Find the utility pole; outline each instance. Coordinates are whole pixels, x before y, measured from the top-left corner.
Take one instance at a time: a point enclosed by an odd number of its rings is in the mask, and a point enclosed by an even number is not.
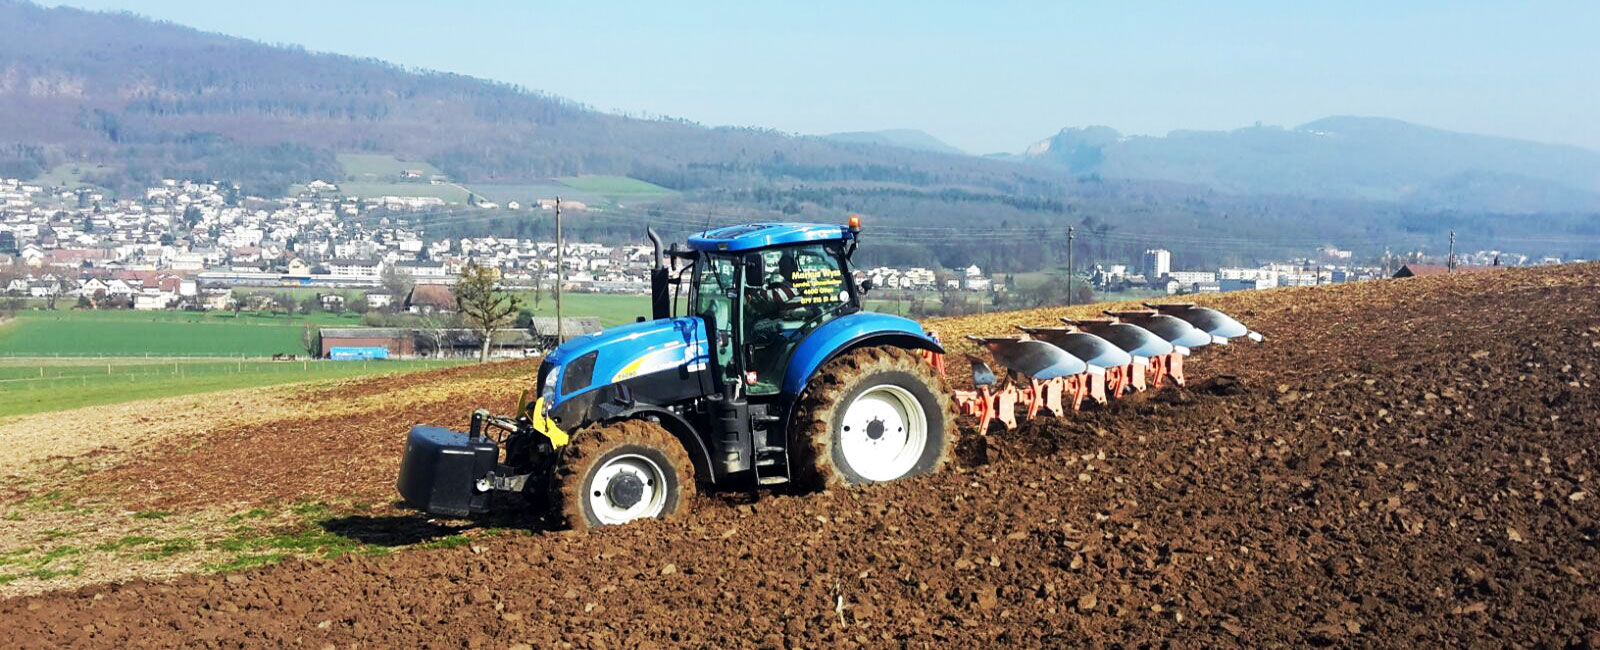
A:
[[[1453,272],[1456,267],[1455,252],[1455,234],[1452,229],[1449,233],[1449,255],[1447,265],[1449,272]]]
[[[564,279],[564,244],[562,234],[562,228],[560,199],[558,195],[555,200],[555,221],[557,264],[557,277],[555,287],[555,303],[557,346],[564,342],[564,324],[562,314],[562,286]]]
[[[1067,298],[1066,305],[1071,306],[1074,300],[1073,291],[1073,246],[1075,235],[1075,228],[1069,225],[1067,236]]]

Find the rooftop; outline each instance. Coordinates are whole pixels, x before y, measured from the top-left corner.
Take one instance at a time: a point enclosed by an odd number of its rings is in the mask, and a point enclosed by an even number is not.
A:
[[[846,226],[832,224],[784,223],[753,223],[712,229],[692,236],[687,240],[691,250],[706,251],[730,251],[747,250],[779,245],[853,238]]]

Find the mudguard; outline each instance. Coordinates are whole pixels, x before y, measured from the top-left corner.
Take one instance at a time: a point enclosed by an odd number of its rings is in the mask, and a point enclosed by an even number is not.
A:
[[[825,363],[842,352],[866,345],[890,345],[910,349],[930,350],[943,353],[943,347],[929,336],[917,322],[901,317],[871,312],[857,312],[828,322],[810,333],[794,350],[785,371],[781,391],[792,397],[803,391],[812,375]]]

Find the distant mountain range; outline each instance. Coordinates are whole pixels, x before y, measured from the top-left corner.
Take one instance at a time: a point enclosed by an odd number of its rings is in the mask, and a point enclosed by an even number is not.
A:
[[[967,157],[933,156],[890,135],[885,143],[794,137],[763,129],[708,128],[681,120],[639,120],[606,114],[551,94],[460,75],[406,69],[380,61],[273,46],[125,14],[93,13],[66,7],[46,8],[15,0],[0,2],[0,175],[29,177],[67,160],[106,162],[95,181],[131,189],[167,174],[232,178],[265,193],[292,183],[339,174],[333,153],[388,153],[432,163],[457,181],[511,183],[582,174],[623,174],[681,190],[759,179],[904,182],[919,185],[952,183],[998,189],[1070,185],[1067,178],[1045,168],[1019,174],[1014,165]]]
[[[1276,194],[1323,198],[1392,201],[1428,209],[1475,210],[1506,212],[1586,211],[1600,209],[1600,153],[1580,148],[1453,132],[1382,118],[1341,116],[1326,118],[1292,128],[1256,126],[1227,131],[1175,131],[1164,137],[1125,136],[1106,126],[1068,128],[1032,146],[1018,158],[1061,167],[1081,175],[1093,174],[1109,178],[1171,181],[1205,186],[1224,192],[1249,195]]]

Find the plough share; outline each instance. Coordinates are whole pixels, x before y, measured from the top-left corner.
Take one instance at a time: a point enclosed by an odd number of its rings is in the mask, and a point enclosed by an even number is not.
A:
[[[1184,360],[1195,349],[1210,345],[1225,345],[1238,337],[1259,343],[1264,337],[1221,311],[1189,303],[1144,305],[1146,309],[1104,312],[1104,318],[1063,321],[1063,327],[1018,327],[1022,336],[967,337],[983,348],[1006,375],[1003,379],[983,357],[969,354],[975,390],[954,390],[953,397],[962,414],[977,417],[980,432],[985,432],[995,420],[1014,430],[1020,418],[1031,419],[1045,413],[1058,418],[1081,409],[1086,402],[1105,404],[1130,394],[1163,387],[1168,383],[1184,385]]]

